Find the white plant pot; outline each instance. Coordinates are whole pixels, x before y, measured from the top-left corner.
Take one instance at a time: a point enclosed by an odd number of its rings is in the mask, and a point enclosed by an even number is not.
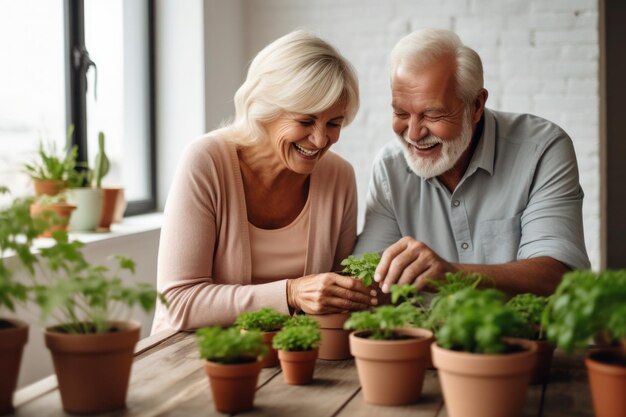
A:
[[[67,191],[67,201],[77,206],[77,209],[72,213],[69,225],[70,231],[95,231],[99,223],[101,215],[103,194],[101,189],[87,188],[74,188]]]

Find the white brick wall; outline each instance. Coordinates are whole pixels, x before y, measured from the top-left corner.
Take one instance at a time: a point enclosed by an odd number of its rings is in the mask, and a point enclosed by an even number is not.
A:
[[[243,3],[247,33],[244,53],[249,58],[270,41],[298,27],[304,27],[316,32],[336,46],[356,67],[361,82],[362,106],[356,121],[344,131],[341,139],[334,149],[352,162],[356,171],[359,190],[360,228],[362,226],[365,197],[374,156],[383,144],[392,139],[389,82],[387,66],[388,53],[398,39],[413,30],[426,27],[437,27],[455,30],[467,44],[476,49],[483,59],[485,74],[485,85],[490,93],[488,107],[499,110],[533,113],[554,121],[569,133],[576,147],[582,184],[585,191],[584,218],[587,248],[594,269],[599,269],[599,161],[598,2],[593,0],[408,0],[250,0]]]

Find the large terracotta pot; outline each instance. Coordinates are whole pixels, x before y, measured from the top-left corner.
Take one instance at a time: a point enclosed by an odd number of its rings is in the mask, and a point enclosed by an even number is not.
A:
[[[36,196],[44,195],[48,195],[53,196],[58,194],[66,189],[67,185],[65,181],[57,180],[51,180],[33,179],[33,183]]]
[[[135,321],[121,322],[113,322],[118,331],[98,334],[70,334],[61,332],[58,327],[45,329],[45,343],[51,352],[59,386],[63,408],[67,413],[88,414],[100,413],[125,408],[126,398],[135,345],[139,338],[140,323]]]
[[[309,315],[320,324],[321,340],[319,350],[319,359],[328,360],[343,360],[351,358],[349,337],[351,332],[343,328],[345,321],[350,317],[350,313],[339,313],[335,314],[315,315]]]
[[[548,382],[550,373],[551,364],[555,347],[556,346],[544,340],[529,340],[537,347],[537,355],[536,362],[531,375],[530,384],[544,384]]]
[[[280,361],[284,379],[287,384],[298,385],[302,385],[309,384],[313,379],[316,360],[318,356],[318,349],[307,351],[288,351],[278,350],[278,356]]]
[[[224,364],[208,361],[204,361],[204,368],[209,380],[214,403],[216,410],[225,413],[233,413],[252,409],[258,381],[258,377],[263,365],[259,360],[255,362],[240,364]]]
[[[30,206],[30,215],[34,218],[41,216],[47,212],[54,212],[58,218],[59,223],[52,226],[43,232],[39,237],[51,237],[53,232],[59,230],[67,231],[72,212],[76,209],[75,205],[65,203],[61,203],[48,205],[40,205],[35,203]]]
[[[415,328],[396,329],[397,334],[414,338],[397,340],[371,340],[360,336],[367,335],[364,331],[350,333],[350,349],[355,358],[359,379],[363,392],[364,399],[367,403],[381,405],[403,405],[415,403],[419,399],[422,389],[424,376],[427,364],[428,354],[433,338],[432,332],[428,330]]]
[[[23,349],[28,339],[28,325],[23,321],[12,319],[5,319],[1,320],[12,326],[0,329],[0,415],[11,413],[13,409],[12,399],[17,383]]]
[[[506,354],[480,354],[454,351],[442,348],[436,343],[432,344],[433,361],[438,370],[447,413],[451,417],[516,417],[522,414],[526,391],[536,359],[536,346],[528,341],[521,340],[512,343],[524,346],[523,351]]]
[[[601,350],[588,353],[585,363],[587,368],[594,409],[596,417],[622,417],[626,416],[626,355],[619,350]]]

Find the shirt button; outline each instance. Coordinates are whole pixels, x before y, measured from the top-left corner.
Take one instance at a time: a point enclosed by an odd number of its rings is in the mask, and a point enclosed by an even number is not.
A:
[[[453,202],[453,206],[456,207],[458,207],[460,205],[460,201],[458,200],[454,200]]]
[[[469,245],[469,244],[465,242],[461,244],[461,248],[464,249],[468,249]]]

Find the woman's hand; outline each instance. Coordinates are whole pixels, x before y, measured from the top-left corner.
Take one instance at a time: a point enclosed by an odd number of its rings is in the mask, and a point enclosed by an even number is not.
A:
[[[287,281],[287,300],[290,307],[311,314],[317,314],[336,313],[346,311],[362,310],[378,304],[375,290],[365,287],[359,280],[334,273],[324,273],[311,275]]]

